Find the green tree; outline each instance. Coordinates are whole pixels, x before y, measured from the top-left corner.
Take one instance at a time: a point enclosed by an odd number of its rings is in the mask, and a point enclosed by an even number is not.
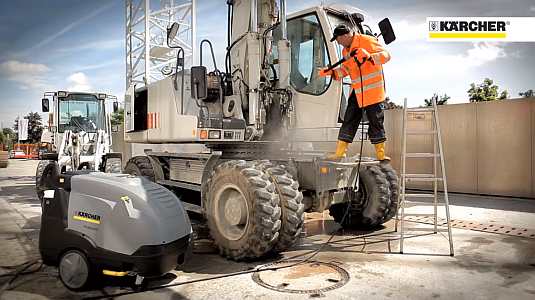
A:
[[[475,102],[490,101],[499,100],[498,92],[499,88],[491,79],[485,78],[483,82],[480,84],[471,83],[470,88],[467,92],[468,92],[470,102]],[[502,93],[503,95],[503,90]]]
[[[436,100],[437,105],[443,105],[447,104],[447,102],[451,97],[446,94],[442,95],[444,96],[440,96],[436,93],[433,93],[435,94],[429,99],[424,99],[425,105],[427,107],[431,107],[434,99],[435,102]]]
[[[535,91],[532,89],[530,89],[524,92],[520,92],[519,95],[520,96],[525,98],[534,97],[535,97]]]
[[[29,120],[28,123],[28,140],[25,141],[28,143],[37,143],[40,141],[43,128],[41,117],[38,112],[31,112],[27,114],[29,115],[24,116],[24,118]],[[18,122],[19,118],[17,117],[14,124],[13,128],[18,132]],[[18,133],[15,138],[18,139]]]
[[[124,121],[124,110],[123,108],[119,108],[117,112],[113,113],[111,117],[111,125],[122,125]]]
[[[498,100],[502,100],[509,99],[509,94],[507,90],[503,90],[500,94],[499,98],[498,99]]]
[[[0,131],[0,151],[7,147],[9,145],[9,141],[7,137],[4,135],[3,131]]]
[[[0,132],[1,139],[0,143],[5,145],[6,148],[11,149],[16,136],[16,133],[10,128],[6,128],[8,127],[4,128]]]
[[[400,109],[403,107],[400,105],[395,104],[397,103],[391,102],[391,101],[389,97],[386,97],[383,104],[384,104],[384,108],[385,110],[392,109]]]

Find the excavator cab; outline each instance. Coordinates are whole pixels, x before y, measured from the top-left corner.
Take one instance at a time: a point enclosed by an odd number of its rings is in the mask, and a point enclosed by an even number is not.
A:
[[[335,141],[339,125],[343,120],[350,91],[351,81],[349,77],[344,78],[341,82],[333,80],[329,77],[321,77],[317,75],[319,69],[333,64],[342,58],[342,48],[335,42],[330,42],[334,27],[340,24],[345,24],[356,32],[383,38],[385,43],[389,44],[395,40],[395,35],[388,19],[383,19],[379,24],[380,33],[375,33],[370,26],[365,23],[366,15],[362,10],[348,6],[320,6],[306,9],[289,15],[287,21],[287,37],[291,45],[290,84],[292,90],[296,116],[293,131],[294,141]],[[281,31],[278,27],[273,34],[274,46],[281,37]],[[272,49],[271,61],[277,64],[277,49]],[[273,73],[277,72],[276,66]],[[360,132],[357,137],[361,137]]]

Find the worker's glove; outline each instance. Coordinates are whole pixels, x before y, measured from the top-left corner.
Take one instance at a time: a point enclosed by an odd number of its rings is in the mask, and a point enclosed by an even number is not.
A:
[[[369,58],[371,57],[370,53],[365,49],[361,48],[359,48],[356,54],[356,58],[357,58],[359,62],[363,63],[364,62]]]
[[[320,68],[318,74],[321,77],[332,76],[333,74],[333,70],[328,70],[328,68]]]

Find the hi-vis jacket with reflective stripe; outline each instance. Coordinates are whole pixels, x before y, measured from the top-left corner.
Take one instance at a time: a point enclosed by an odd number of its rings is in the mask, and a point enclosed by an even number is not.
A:
[[[357,97],[357,102],[360,107],[364,107],[381,102],[385,99],[384,78],[383,79],[382,65],[390,60],[390,55],[378,41],[375,37],[367,35],[355,34],[350,48],[344,48],[342,54],[348,58],[352,50],[357,49],[365,49],[371,55],[370,59],[360,66],[360,70],[353,56],[348,59],[338,68],[334,70],[333,75],[334,79],[339,80],[348,75],[350,76],[352,82],[351,86]],[[362,56],[357,54],[359,61],[363,62]]]

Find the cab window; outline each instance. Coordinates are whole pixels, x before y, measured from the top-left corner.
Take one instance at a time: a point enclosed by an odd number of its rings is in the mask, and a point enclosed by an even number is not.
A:
[[[330,63],[328,54],[326,41],[319,21],[315,14],[311,14],[304,16],[287,20],[287,36],[291,43],[291,64],[290,83],[293,88],[300,92],[315,95],[319,95],[325,92],[330,84],[332,78],[318,77],[318,69],[324,67]],[[281,36],[280,31],[280,26],[274,32],[274,41],[279,40]],[[272,53],[274,57],[278,56],[275,45]]]

